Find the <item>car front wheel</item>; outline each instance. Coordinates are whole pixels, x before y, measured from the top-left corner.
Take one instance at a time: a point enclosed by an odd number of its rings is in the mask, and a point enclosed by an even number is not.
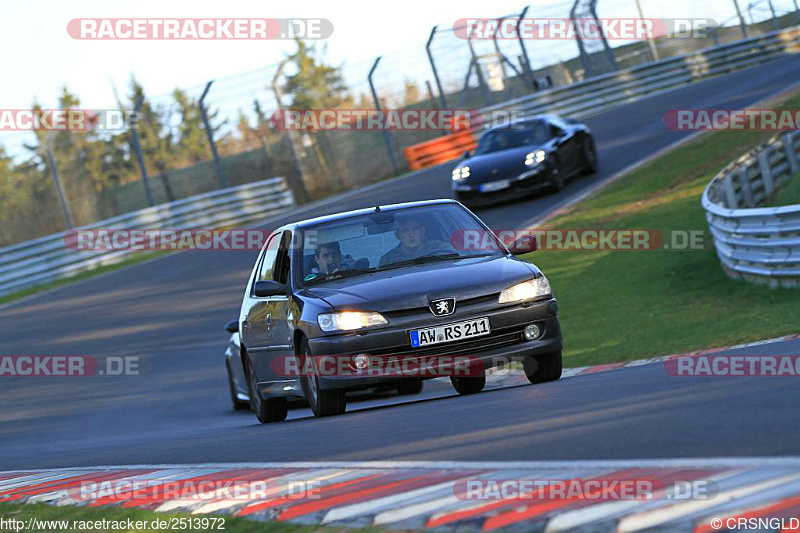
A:
[[[535,384],[558,380],[562,374],[562,351],[558,351],[534,356],[529,356],[524,359],[523,364],[524,371],[530,383]]]
[[[320,389],[318,376],[314,375],[301,377],[302,386],[307,401],[313,412],[316,417],[322,417],[336,415],[344,413],[346,409],[346,393],[343,391],[326,391]],[[310,358],[311,354],[307,342],[303,339],[298,349],[299,353]]]
[[[230,363],[226,360],[226,366],[228,378],[229,390],[231,402],[234,410],[246,410],[250,408],[250,403],[247,401],[240,400],[237,395],[237,391],[234,382],[232,372],[230,368]]]
[[[465,395],[478,393],[482,391],[486,384],[486,376],[485,373],[481,375],[473,377],[451,377],[451,383],[458,394]]]
[[[276,422],[285,420],[288,414],[288,403],[286,398],[282,397],[264,399],[261,394],[257,385],[257,380],[250,364],[247,364],[247,371],[250,402],[251,409],[261,423],[265,423]]]

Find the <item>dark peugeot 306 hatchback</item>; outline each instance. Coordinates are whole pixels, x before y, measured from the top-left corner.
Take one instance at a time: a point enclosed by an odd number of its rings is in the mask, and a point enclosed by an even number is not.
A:
[[[421,386],[421,379],[447,374],[460,394],[478,393],[486,384],[485,370],[503,361],[519,361],[532,384],[555,380],[561,377],[563,344],[555,299],[548,280],[535,265],[515,257],[473,213],[454,200],[438,200],[370,208],[292,223],[274,231],[262,248],[247,285],[239,318],[241,357],[249,387],[251,407],[261,422],[280,421],[287,417],[287,398],[294,396],[306,397],[316,417],[344,413],[347,392],[383,386]],[[393,358],[402,359],[406,369],[409,360],[452,369],[457,356],[471,361],[469,373],[370,373],[370,366]],[[321,357],[335,357],[334,372],[302,372],[303,362]]]

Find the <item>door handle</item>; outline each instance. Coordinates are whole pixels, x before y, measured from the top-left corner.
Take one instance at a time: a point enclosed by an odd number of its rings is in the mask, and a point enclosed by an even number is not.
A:
[[[271,313],[266,313],[265,318],[265,322],[267,327],[271,327],[273,322]]]

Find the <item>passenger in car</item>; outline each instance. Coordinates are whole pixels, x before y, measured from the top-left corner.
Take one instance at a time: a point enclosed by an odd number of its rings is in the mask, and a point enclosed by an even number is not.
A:
[[[397,246],[382,256],[379,263],[381,267],[395,263],[412,259],[431,254],[455,252],[451,245],[443,241],[427,239],[425,227],[419,217],[408,216],[400,219],[395,234],[399,242]]]

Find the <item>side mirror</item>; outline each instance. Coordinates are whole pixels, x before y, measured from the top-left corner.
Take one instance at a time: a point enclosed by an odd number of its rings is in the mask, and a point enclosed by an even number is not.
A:
[[[271,280],[262,280],[255,283],[253,292],[256,297],[265,297],[285,295],[287,294],[287,289],[285,285]]]
[[[230,333],[237,333],[239,329],[239,325],[238,320],[235,320],[228,322],[225,327],[225,330],[229,332]]]
[[[508,246],[509,251],[515,256],[522,255],[538,250],[537,236],[533,235],[526,235]]]
[[[464,152],[462,156],[462,159],[466,159],[472,156],[471,152],[468,150]]]

